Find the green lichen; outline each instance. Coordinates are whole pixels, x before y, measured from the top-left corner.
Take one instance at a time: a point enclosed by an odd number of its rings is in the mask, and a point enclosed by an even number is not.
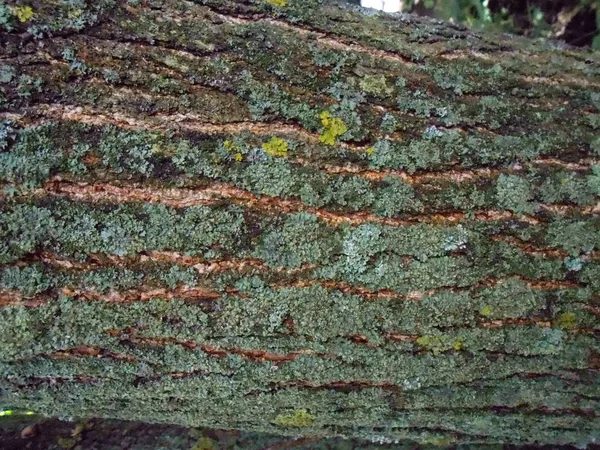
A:
[[[137,130],[62,120],[31,128],[26,117],[0,124],[0,172],[4,195],[0,214],[0,287],[9,303],[0,309],[0,389],[3,404],[35,407],[48,415],[121,417],[194,426],[232,427],[298,435],[318,433],[368,437],[372,442],[488,442],[587,445],[598,428],[598,376],[593,369],[597,352],[595,305],[599,285],[598,218],[591,213],[598,195],[596,170],[583,164],[597,154],[588,80],[599,75],[594,55],[504,37],[490,64],[491,40],[427,19],[367,17],[351,8],[288,1],[285,9],[262,2],[205,1],[148,8],[141,2],[99,2],[34,2],[35,19],[23,24],[10,12],[10,26],[45,42],[42,54],[32,44],[27,61],[63,60],[50,66],[15,62],[1,71],[2,95],[12,114],[37,109],[37,102],[80,107],[97,122],[112,118]],[[327,134],[321,111],[331,129],[322,145],[290,127],[282,139],[293,158],[273,157],[262,147],[280,123]],[[152,201],[171,203],[165,192],[190,195],[179,208],[90,189],[99,184],[156,191]],[[292,420],[299,408],[315,418],[308,428],[275,424],[278,415]],[[217,195],[215,184],[246,190],[241,200]],[[558,326],[566,312],[576,315],[575,330]],[[69,192],[85,188],[99,198],[84,200]],[[439,58],[440,54],[462,55],[464,46],[472,50],[472,58]],[[369,170],[395,171],[402,176],[373,177]],[[232,132],[250,121],[265,121],[249,131]],[[558,72],[562,83],[537,82]],[[272,198],[244,202],[248,193]],[[314,39],[312,28],[328,40]],[[516,214],[495,214],[500,207]],[[334,145],[343,139],[357,145]],[[204,187],[212,194],[205,205]],[[14,55],[15,40],[6,49]]]
[[[284,157],[287,155],[288,147],[287,142],[280,138],[274,136],[267,142],[263,143],[262,147],[265,152],[270,155],[276,157]]]
[[[587,177],[587,185],[589,189],[595,196],[600,197],[600,166],[596,165],[592,165],[592,174]]]
[[[274,267],[297,267],[305,263],[325,262],[336,249],[336,238],[319,222],[315,216],[307,213],[303,212],[287,216],[284,222],[275,224],[267,229],[255,251],[255,255]]]
[[[450,350],[459,351],[463,348],[463,342],[462,338],[451,338],[447,336],[439,335],[425,335],[417,338],[416,343],[427,351],[431,351],[435,356],[439,355],[441,352]]]
[[[215,441],[207,437],[201,437],[196,443],[190,450],[214,450],[215,448]]]
[[[564,312],[559,315],[553,323],[557,326],[569,330],[574,329],[577,325],[577,315],[572,312]]]
[[[279,415],[274,419],[274,423],[280,426],[287,427],[307,427],[312,426],[316,419],[316,417],[308,412],[304,409],[300,409],[289,415]]]
[[[537,209],[537,205],[532,202],[534,196],[531,185],[525,178],[514,175],[509,175],[501,174],[498,178],[496,185],[496,197],[499,205],[504,208],[512,211],[518,214],[534,213]]]
[[[341,119],[333,117],[329,111],[323,111],[320,115],[321,122],[323,129],[320,135],[320,141],[327,145],[334,145],[338,137],[343,135],[348,130],[347,127]]]
[[[592,223],[579,220],[560,218],[550,224],[547,231],[546,240],[551,247],[564,249],[571,257],[576,257],[582,254],[590,253],[593,249],[598,247],[599,243],[598,238],[599,235],[597,226]]]
[[[375,95],[379,97],[384,97],[388,96],[392,94],[394,90],[387,85],[387,81],[384,75],[365,75],[360,81],[359,85],[361,89],[370,94]]]
[[[19,21],[23,23],[29,21],[34,15],[33,9],[29,6],[18,6],[12,8],[12,13],[16,16]]]
[[[279,7],[283,7],[287,6],[287,1],[285,0],[266,0],[267,3],[274,6]]]

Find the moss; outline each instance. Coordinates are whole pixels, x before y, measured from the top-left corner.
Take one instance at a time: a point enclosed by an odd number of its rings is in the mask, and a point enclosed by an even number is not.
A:
[[[348,130],[347,127],[342,120],[338,118],[334,118],[329,111],[323,111],[320,115],[321,123],[323,127],[320,137],[321,142],[327,145],[334,145],[338,137],[343,135]]]
[[[287,142],[280,138],[274,136],[267,142],[263,143],[262,147],[264,151],[268,154],[272,156],[279,157],[283,157],[287,155],[288,147]]]
[[[285,415],[279,415],[274,419],[274,423],[280,426],[287,427],[307,427],[311,426],[315,422],[316,418],[315,416],[309,413],[304,409],[298,409],[293,414]]]

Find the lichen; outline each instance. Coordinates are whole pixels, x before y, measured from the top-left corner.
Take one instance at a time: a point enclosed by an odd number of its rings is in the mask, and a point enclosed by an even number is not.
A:
[[[23,23],[29,21],[34,15],[33,9],[29,6],[16,6],[18,7],[13,7],[12,10],[13,14],[17,17],[19,21]]]
[[[320,135],[320,141],[327,145],[334,145],[338,137],[342,136],[348,130],[347,127],[341,119],[332,116],[329,111],[323,111],[320,115],[321,122],[323,129]]]
[[[363,436],[378,442],[490,443],[587,446],[599,427],[589,412],[598,410],[597,342],[598,244],[598,169],[591,163],[598,154],[597,102],[589,83],[600,75],[595,54],[500,36],[493,39],[439,22],[411,17],[366,16],[356,9],[318,0],[290,1],[283,8],[260,1],[207,0],[147,7],[140,1],[32,2],[36,16],[24,24],[0,3],[0,23],[8,32],[0,78],[6,120],[0,121],[0,263],[0,335],[0,391],[4,405],[31,407],[47,416],[93,416],[273,432],[278,434]],[[308,428],[275,424],[279,415],[292,421],[299,410],[315,418]],[[23,32],[34,40],[25,46],[27,58],[15,58]],[[556,73],[558,83],[540,82]],[[274,142],[275,156],[262,146]]]
[[[575,328],[577,325],[577,316],[572,312],[564,312],[559,315],[554,322],[556,326],[569,330]]]
[[[311,426],[315,422],[316,418],[315,416],[309,413],[304,409],[297,409],[294,413],[286,415],[280,414],[274,419],[274,423],[280,426],[287,427],[307,427]]]
[[[384,75],[371,75],[367,74],[361,79],[359,84],[361,88],[367,93],[375,95],[379,97],[384,97],[388,96],[392,94],[394,90],[387,85],[387,81]]]
[[[215,442],[211,439],[207,437],[201,437],[190,450],[214,450],[215,448]]]
[[[266,0],[267,3],[274,6],[279,7],[283,7],[287,6],[287,1],[285,0]]]
[[[514,175],[509,175],[501,174],[498,178],[496,186],[496,197],[500,206],[506,209],[513,211],[518,214],[523,214],[535,212],[537,208],[536,204],[532,203],[533,195],[530,183],[524,178]]]
[[[287,156],[288,146],[286,141],[278,137],[274,136],[267,142],[263,143],[262,147],[265,152],[270,155],[276,157],[282,157]]]

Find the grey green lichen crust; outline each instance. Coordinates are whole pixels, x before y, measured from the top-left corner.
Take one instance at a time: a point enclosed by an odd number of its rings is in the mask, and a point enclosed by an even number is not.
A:
[[[411,16],[370,15],[329,2],[290,0],[220,1],[30,1],[30,9],[0,1],[0,179],[2,186],[0,201],[0,403],[52,416],[102,417],[297,435],[359,437],[386,443],[407,439],[427,444],[491,443],[588,445],[600,439],[600,215],[600,55],[540,41],[473,33],[457,26]]]

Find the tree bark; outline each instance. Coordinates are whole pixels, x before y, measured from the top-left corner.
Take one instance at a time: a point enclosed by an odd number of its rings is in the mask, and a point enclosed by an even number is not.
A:
[[[81,4],[30,1],[32,15],[6,5],[0,65],[1,98],[0,159],[1,198],[0,403],[50,416],[100,417],[306,436],[360,437],[374,442],[568,444],[582,447],[599,440],[600,186],[600,55],[545,41],[475,33],[455,25],[406,15],[386,15],[315,0],[193,1],[173,0],[97,1]]]

